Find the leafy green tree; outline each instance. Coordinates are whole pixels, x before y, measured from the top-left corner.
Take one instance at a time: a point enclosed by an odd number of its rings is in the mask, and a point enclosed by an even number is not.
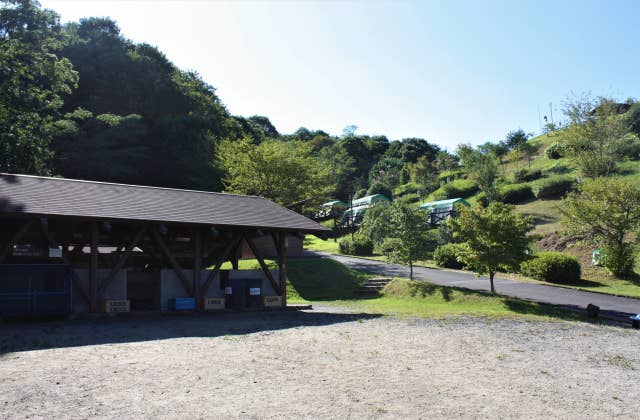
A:
[[[563,134],[566,154],[574,160],[581,170],[584,176],[592,179],[613,174],[616,170],[616,163],[620,150],[624,145],[629,129],[627,120],[624,116],[618,115],[616,104],[613,100],[601,97],[594,99],[584,96],[566,104],[564,112],[569,119],[570,124]]]
[[[322,161],[312,156],[309,146],[299,142],[285,142],[273,140],[267,140],[255,146],[249,138],[236,141],[226,140],[220,143],[218,150],[218,158],[226,172],[224,183],[228,192],[263,196],[283,205],[287,205],[304,200],[310,200],[310,204],[317,203],[326,198],[334,188],[329,171]]]
[[[399,159],[385,155],[381,159],[372,166],[369,175],[369,181],[371,185],[375,183],[381,183],[391,187],[397,186],[400,182],[401,172],[405,163]]]
[[[37,2],[29,0],[5,0],[0,11],[0,172],[40,174],[49,174],[52,154],[50,148],[51,135],[50,124],[57,120],[65,96],[71,93],[78,80],[78,76],[69,60],[55,55],[61,48],[61,29],[58,15],[52,11],[40,9]]]
[[[505,141],[507,147],[511,150],[517,149],[523,144],[527,142],[530,136],[521,129],[519,129],[514,131],[510,131],[507,135]]]
[[[381,243],[380,247],[390,263],[408,264],[410,271],[410,279],[413,279],[413,265],[415,261],[427,258],[437,245],[436,235],[431,229],[427,221],[426,213],[421,209],[412,207],[404,203],[396,202],[390,205],[377,205],[367,211],[359,235],[368,235],[374,243]]]
[[[463,206],[458,207],[459,213],[458,217],[448,219],[447,224],[455,240],[463,244],[458,256],[465,264],[470,267],[479,275],[489,274],[491,292],[495,294],[494,277],[497,271],[502,268],[517,268],[522,261],[527,258],[530,244],[533,238],[528,235],[534,228],[531,217],[521,217],[512,206],[496,202],[485,208],[479,206],[474,209],[467,208]]]
[[[434,160],[440,150],[438,146],[429,143],[425,140],[420,138],[407,138],[400,141],[394,141],[390,143],[388,148],[385,153],[386,156],[396,158],[405,163],[415,163],[421,157],[425,157],[430,161]]]
[[[485,154],[475,151],[473,153],[469,153],[465,160],[465,170],[469,177],[477,182],[480,188],[486,195],[487,199],[491,202],[497,201],[499,198],[499,193],[497,188],[498,168],[497,160],[493,154]]]
[[[579,191],[571,193],[561,202],[560,210],[564,218],[562,222],[569,233],[583,236],[605,246],[606,257],[604,261],[605,266],[616,276],[627,276],[633,273],[634,260],[629,235],[640,231],[640,188],[634,183],[618,177],[600,178],[584,182]]]

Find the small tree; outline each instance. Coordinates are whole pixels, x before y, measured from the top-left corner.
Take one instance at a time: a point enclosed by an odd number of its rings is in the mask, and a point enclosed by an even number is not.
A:
[[[640,187],[629,181],[616,177],[586,181],[578,192],[571,193],[561,202],[560,210],[564,217],[563,223],[569,233],[579,234],[605,246],[604,266],[616,276],[626,276],[632,274],[634,260],[630,245],[627,241],[629,234],[640,231]]]
[[[580,168],[585,177],[592,178],[611,175],[616,169],[616,161],[621,147],[624,143],[625,137],[629,131],[628,120],[617,113],[617,106],[613,100],[602,98],[593,99],[586,97],[567,103],[564,112],[569,118],[570,124],[563,134],[567,156],[571,157]]]
[[[494,154],[484,154],[477,151],[468,155],[465,162],[466,171],[469,176],[478,183],[480,190],[484,192],[490,202],[497,201],[499,197],[499,194],[496,186],[498,174],[498,164]]]
[[[436,248],[435,234],[431,234],[431,229],[427,221],[427,216],[423,209],[413,208],[404,203],[396,202],[391,205],[375,206],[375,211],[367,211],[360,234],[367,234],[375,243],[379,243],[388,261],[394,263],[408,264],[410,269],[410,279],[413,279],[413,263],[418,260],[426,258]]]
[[[516,213],[514,207],[497,202],[490,205],[485,209],[479,206],[471,210],[460,205],[458,217],[449,219],[447,223],[452,232],[453,238],[464,244],[458,256],[466,265],[470,267],[479,275],[488,274],[490,282],[491,292],[495,294],[494,277],[499,268],[517,268],[522,261],[526,259],[529,246],[533,239],[528,235],[533,229],[531,217],[523,217]]]

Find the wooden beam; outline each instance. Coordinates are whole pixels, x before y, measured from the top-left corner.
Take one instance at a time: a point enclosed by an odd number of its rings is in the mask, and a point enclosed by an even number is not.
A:
[[[194,252],[194,256],[193,266],[194,276],[193,287],[194,295],[198,300],[200,297],[200,293],[201,273],[202,265],[203,249],[202,232],[200,228],[195,228],[193,232]]]
[[[252,238],[247,236],[245,239],[248,245],[252,251],[254,255],[258,261],[263,271],[269,280],[274,290],[277,294],[281,294],[280,288],[273,275],[266,264],[261,254],[258,250],[254,243]]]
[[[98,296],[100,299],[103,295],[107,287],[114,281],[117,274],[122,269],[133,252],[134,248],[138,245],[144,236],[149,226],[143,225],[138,231],[130,243],[126,248],[124,256],[122,255],[107,277],[102,283],[98,291]]]
[[[282,307],[285,308],[287,303],[286,302],[287,298],[286,291],[286,253],[287,249],[286,238],[286,232],[280,232],[278,235],[277,251],[278,255],[279,282],[281,289],[280,288],[282,299]]]
[[[241,232],[232,237],[231,242],[228,242],[225,248],[222,253],[219,257],[213,269],[209,274],[206,281],[202,286],[200,292],[203,297],[210,286],[216,276],[220,270],[221,265],[228,259],[230,254],[234,249],[242,240],[245,234]]]
[[[63,262],[71,267],[71,271],[73,283],[76,290],[80,295],[85,302],[89,304],[90,302],[89,296],[82,286],[82,283],[79,277],[67,256],[63,253],[61,259]],[[42,232],[48,243],[50,247],[55,248],[59,247],[50,234],[45,226],[40,225]]]
[[[33,220],[29,220],[23,224],[13,236],[7,244],[5,248],[0,256],[0,263],[4,262],[7,257],[12,254],[13,249],[14,245],[22,239],[22,238],[32,226],[34,222]]]
[[[193,291],[190,285],[190,281],[184,273],[181,267],[171,253],[169,249],[164,241],[161,236],[157,228],[151,230],[151,232],[154,239],[160,248],[162,252],[169,261],[174,271],[181,281],[183,286],[185,290],[189,296],[194,296]]]
[[[98,224],[95,222],[90,224],[90,256],[89,279],[89,292],[91,312],[97,312],[98,308],[98,281],[97,276],[99,252],[98,245],[98,239],[99,231]]]

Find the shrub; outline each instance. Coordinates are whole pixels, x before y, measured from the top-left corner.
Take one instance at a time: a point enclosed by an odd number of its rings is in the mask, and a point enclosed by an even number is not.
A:
[[[553,160],[562,158],[564,155],[565,149],[563,144],[558,142],[554,142],[545,150],[545,154],[549,159],[553,159]]]
[[[575,181],[571,178],[553,178],[542,181],[533,188],[534,195],[538,199],[554,198],[563,196],[573,189]]]
[[[378,194],[384,195],[386,197],[391,200],[393,199],[393,193],[391,189],[385,184],[379,181],[374,181],[372,185],[369,188],[366,193],[367,196]]]
[[[461,245],[453,243],[446,243],[448,244],[441,245],[436,248],[433,256],[436,266],[444,268],[460,269],[464,268],[464,264],[457,258],[457,253],[460,249]]]
[[[372,255],[373,251],[373,242],[368,238],[360,236],[355,236],[352,241],[351,237],[343,238],[339,243],[339,249],[341,253],[350,255],[365,256]]]
[[[532,170],[522,169],[514,172],[514,180],[518,183],[528,182],[536,180],[541,178],[542,174],[541,170]]]
[[[624,244],[620,247],[612,246],[605,247],[602,258],[602,264],[612,275],[619,277],[626,277],[632,275],[635,259],[632,247],[628,244]]]
[[[522,263],[520,269],[522,274],[536,279],[554,283],[574,283],[579,281],[581,276],[581,267],[579,261],[574,257],[558,252],[542,252],[535,257]]]
[[[502,202],[509,204],[517,204],[534,198],[533,192],[530,186],[526,184],[517,184],[513,185],[509,185],[501,188],[500,193],[500,198]]]
[[[475,194],[479,189],[478,184],[470,180],[459,179],[450,183],[442,185],[439,189],[434,192],[434,198],[438,199],[459,198],[467,198]]]
[[[484,207],[487,207],[490,203],[487,194],[483,191],[476,195],[476,199],[477,203],[478,203]]]
[[[443,182],[447,180],[448,179],[453,180],[461,178],[463,176],[464,172],[460,170],[447,170],[449,171],[444,171],[440,172],[438,176],[438,180]]]

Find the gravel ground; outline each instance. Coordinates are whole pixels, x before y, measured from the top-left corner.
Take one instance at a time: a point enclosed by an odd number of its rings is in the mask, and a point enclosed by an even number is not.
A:
[[[457,417],[601,418],[606,417],[638,418],[640,411],[640,331],[579,323],[461,318],[444,320],[400,319],[345,313],[327,306],[311,311],[169,316],[148,316],[64,322],[9,324],[0,325],[0,418],[44,417],[49,418],[130,417],[191,418],[422,418]]]

